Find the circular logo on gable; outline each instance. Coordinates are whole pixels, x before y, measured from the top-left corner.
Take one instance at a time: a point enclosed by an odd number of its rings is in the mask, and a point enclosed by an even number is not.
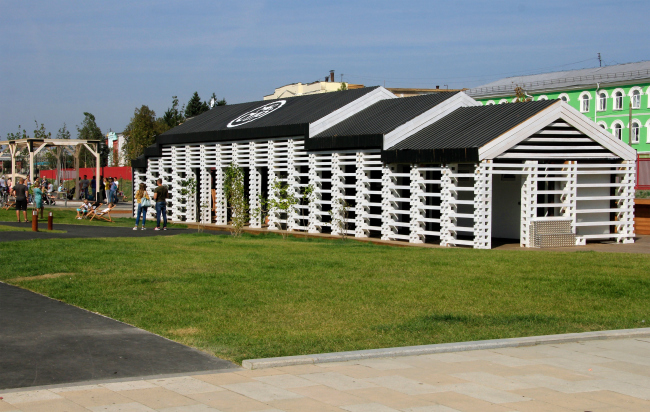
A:
[[[255,109],[246,113],[241,115],[235,119],[230,122],[227,126],[229,128],[240,126],[244,124],[249,123],[267,115],[283,106],[286,102],[286,100],[279,100],[262,106]]]

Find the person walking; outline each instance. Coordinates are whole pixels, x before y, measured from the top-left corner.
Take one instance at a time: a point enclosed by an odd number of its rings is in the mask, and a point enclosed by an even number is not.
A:
[[[162,184],[162,179],[158,178],[156,182],[157,186],[154,192],[154,196],[156,212],[156,228],[153,230],[160,230],[160,219],[162,214],[163,222],[163,226],[162,230],[166,230],[167,223],[166,208],[166,200],[168,196],[168,190],[166,186]]]
[[[96,181],[96,177],[93,175],[92,179],[90,183],[89,191],[91,199],[95,201],[97,200]]]
[[[32,187],[33,199],[33,204],[35,209],[40,210],[41,215],[41,219],[43,219],[44,213],[43,196],[43,192],[37,178]]]
[[[137,203],[137,212],[135,226],[132,230],[136,230],[138,229],[141,213],[142,215],[142,229],[140,230],[145,230],[147,211],[150,204],[150,198],[147,192],[145,183],[140,183],[139,189],[136,193],[134,198]]]
[[[119,200],[118,201],[119,186],[119,182],[117,177],[113,177],[113,182],[115,185],[115,195],[113,199],[114,203],[117,204]]]
[[[105,199],[106,201],[106,180],[102,175],[100,178],[100,185],[99,190],[100,188],[100,194],[96,200],[100,202],[104,202]]]
[[[26,185],[24,185],[25,179],[21,178],[17,181],[19,182],[13,186],[12,191],[13,196],[15,196],[16,200],[16,214],[18,222],[20,222],[20,212],[22,209],[24,218],[24,222],[27,222],[27,209],[28,189]]]
[[[80,190],[79,197],[80,199],[84,198],[88,198],[88,188],[90,184],[89,180],[87,179],[87,175],[84,175],[82,180],[80,180]]]
[[[117,204],[117,185],[114,179],[109,178],[110,186],[110,190],[109,192],[110,196],[109,203]]]

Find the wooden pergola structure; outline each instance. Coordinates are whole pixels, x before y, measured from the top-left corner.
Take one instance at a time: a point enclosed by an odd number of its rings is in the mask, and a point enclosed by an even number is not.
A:
[[[25,177],[24,175],[16,173],[16,157],[26,148],[29,154],[29,175],[32,180],[34,177],[34,164],[35,158],[44,148],[55,148],[57,159],[57,170],[61,169],[60,161],[62,152],[69,152],[74,156],[75,178],[75,191],[79,194],[79,157],[81,148],[85,146],[95,157],[96,169],[96,193],[99,192],[100,183],[99,179],[100,173],[100,157],[98,148],[101,140],[53,139],[41,139],[30,138],[16,140],[0,141],[0,154],[7,152],[10,154],[12,166],[11,171],[12,181],[16,183],[16,177]]]

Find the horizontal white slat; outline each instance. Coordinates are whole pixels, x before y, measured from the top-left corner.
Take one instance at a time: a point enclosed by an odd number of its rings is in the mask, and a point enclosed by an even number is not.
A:
[[[525,142],[531,142],[535,143],[542,142],[565,142],[578,143],[585,142],[583,143],[592,142],[596,143],[592,139],[588,138],[572,138],[568,139],[564,137],[552,138],[554,137],[531,137],[527,139],[526,138]]]
[[[472,246],[474,245],[474,241],[472,240],[464,240],[454,239],[447,242],[451,245],[459,245]]]
[[[571,154],[563,153],[548,153],[544,154],[540,153],[526,153],[522,152],[518,153],[511,153],[507,152],[497,157],[500,158],[509,158],[532,159],[556,159],[579,158],[617,158],[617,156],[609,152],[605,153],[569,153]]]
[[[565,146],[550,146],[528,145],[517,145],[510,150],[542,150],[551,151],[574,150],[588,150],[592,149],[605,150],[602,146],[594,145]]]
[[[574,213],[581,214],[602,213],[615,212],[613,213],[633,212],[634,210],[635,209],[619,208],[605,208],[603,209],[577,209]]]
[[[583,135],[583,133],[579,131],[575,130],[541,130],[534,134],[539,135]]]
[[[579,222],[575,223],[575,226],[580,227],[588,227],[607,226],[613,226],[622,224],[622,222],[618,221],[595,221],[593,222]]]

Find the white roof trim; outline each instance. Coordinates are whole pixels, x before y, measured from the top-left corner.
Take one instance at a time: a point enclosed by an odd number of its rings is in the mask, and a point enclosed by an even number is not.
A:
[[[395,95],[381,86],[376,89],[340,108],[322,118],[317,120],[309,125],[309,137],[313,137],[342,121],[350,117],[364,109],[379,101],[387,99],[398,98]]]
[[[636,151],[621,141],[617,139],[610,133],[600,127],[581,113],[563,101],[558,101],[544,110],[488,143],[479,149],[479,160],[493,159],[521,142],[544,127],[559,119],[563,120],[580,131],[593,140],[624,160],[636,160]]]
[[[412,135],[446,116],[461,107],[476,106],[481,106],[483,105],[467,95],[463,92],[460,92],[425,112],[398,127],[384,136],[383,148],[387,149],[394,146]]]

